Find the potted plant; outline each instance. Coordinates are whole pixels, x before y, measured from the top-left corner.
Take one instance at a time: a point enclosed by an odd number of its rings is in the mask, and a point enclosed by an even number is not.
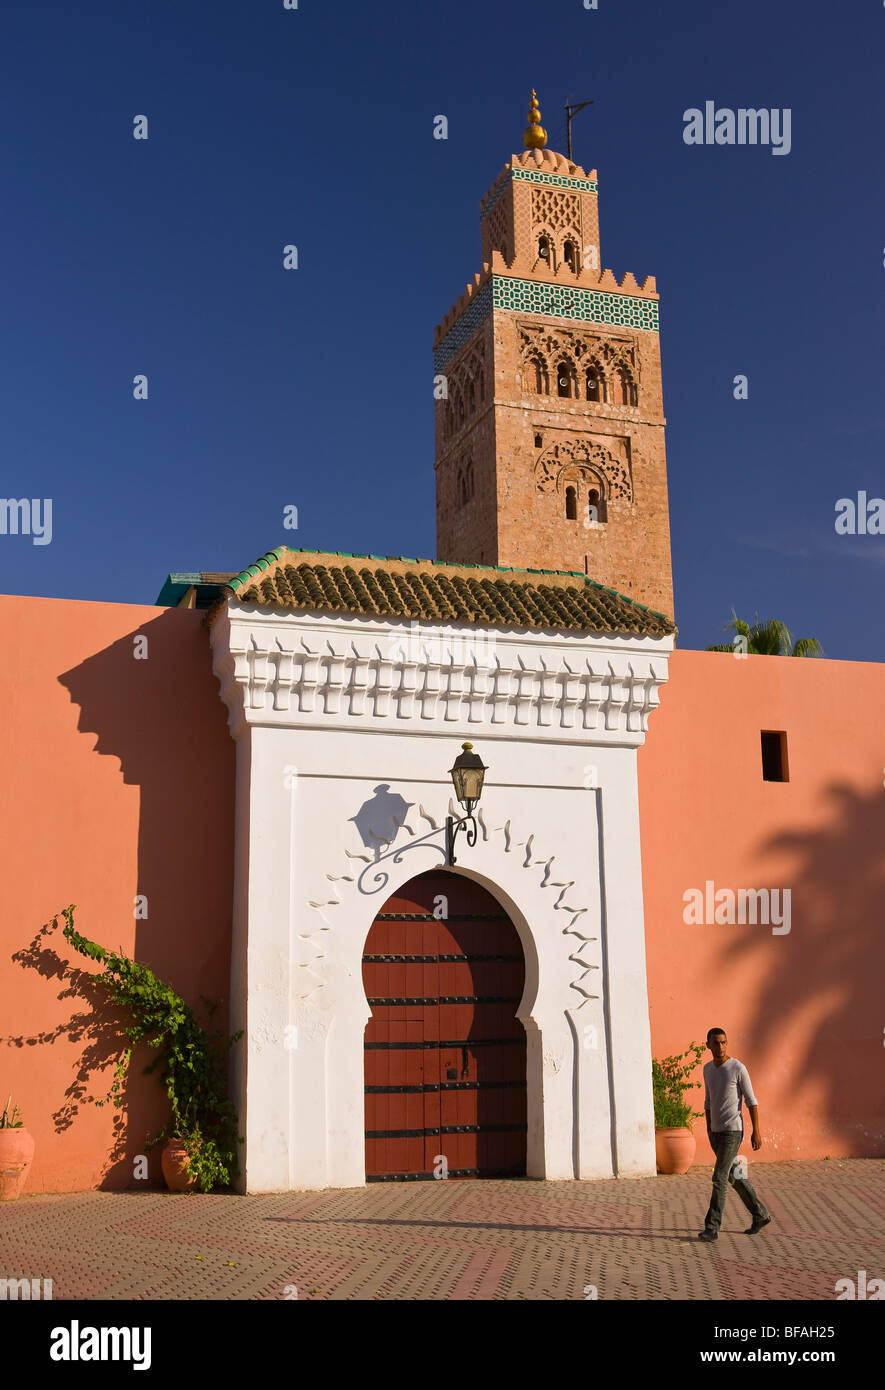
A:
[[[199,1185],[199,1174],[198,1167],[203,1145],[203,1136],[197,1123],[188,1124],[182,1120],[169,1126],[172,1131],[167,1138],[161,1151],[161,1167],[168,1189],[178,1192],[196,1190]],[[149,1149],[159,1142],[159,1138],[146,1145]]]
[[[696,1143],[691,1126],[692,1120],[704,1112],[694,1112],[684,1097],[685,1091],[700,1084],[688,1079],[694,1071],[704,1052],[703,1044],[694,1043],[683,1053],[660,1060],[653,1058],[652,1067],[657,1172],[664,1174],[683,1174],[689,1169],[695,1155]],[[685,1064],[690,1056],[694,1060]]]
[[[11,1105],[11,1093],[0,1116],[0,1201],[14,1200],[20,1195],[32,1163],[35,1149],[35,1139],[23,1125],[18,1108]]]
[[[200,1104],[196,1095],[189,1098],[182,1108],[177,1095],[172,1095],[173,1118],[154,1139],[146,1143],[148,1150],[165,1140],[161,1153],[161,1169],[170,1191],[211,1191],[213,1187],[230,1182],[231,1157],[222,1130],[225,1125],[226,1110]]]

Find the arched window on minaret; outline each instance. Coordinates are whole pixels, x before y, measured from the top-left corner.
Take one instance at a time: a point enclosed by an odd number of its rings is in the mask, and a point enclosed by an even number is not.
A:
[[[474,479],[472,459],[468,459],[465,470],[465,500],[468,501],[472,500],[474,496]]]
[[[597,522],[602,523],[606,522],[607,517],[604,497],[600,488],[596,487],[591,487],[588,492],[588,517],[591,522]]]
[[[480,368],[479,377],[479,395],[481,403],[485,401],[485,383],[484,370]]]
[[[574,485],[570,485],[565,488],[566,520],[577,520],[577,506],[576,489]]]
[[[545,235],[541,235],[538,239],[538,258],[548,261],[548,266],[551,262],[551,256],[550,239]]]
[[[533,375],[535,392],[539,395],[545,395],[549,394],[547,371],[545,366],[540,357],[533,357],[528,364],[531,381]]]
[[[621,404],[633,406],[637,405],[637,390],[631,374],[626,367],[620,367],[618,371],[619,395]]]
[[[577,249],[575,243],[570,240],[566,240],[563,247],[563,258],[566,265],[571,269],[573,273],[577,273]]]
[[[604,399],[602,383],[600,375],[594,366],[590,366],[586,372],[585,384],[586,386],[586,400],[594,402],[599,402]]]
[[[572,366],[568,361],[562,360],[557,366],[556,372],[557,378],[557,393],[560,397],[569,398],[578,393],[573,390],[574,383]]]
[[[458,427],[462,426],[465,420],[465,409],[463,397],[459,390],[457,398],[457,421]]]
[[[475,386],[473,380],[470,380],[468,387],[468,397],[470,414],[471,413],[475,412],[476,406]]]

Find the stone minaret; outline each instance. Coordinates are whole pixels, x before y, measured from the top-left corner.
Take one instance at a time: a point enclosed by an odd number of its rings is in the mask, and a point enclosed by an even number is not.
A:
[[[500,566],[577,571],[672,617],[673,605],[657,298],[653,276],[640,286],[629,272],[618,282],[610,270],[601,270],[596,176],[548,149],[534,91],[522,154],[512,156],[480,204],[483,268],[435,331],[437,549],[439,559]]]

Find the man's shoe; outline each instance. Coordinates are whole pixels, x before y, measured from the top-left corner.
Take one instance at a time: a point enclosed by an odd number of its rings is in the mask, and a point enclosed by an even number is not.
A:
[[[746,1234],[752,1234],[754,1235],[758,1233],[771,1222],[772,1218],[769,1216],[760,1221],[754,1220],[752,1226],[745,1231]]]
[[[699,1240],[707,1242],[712,1242],[718,1239],[718,1233],[714,1230],[706,1229],[697,1235]]]

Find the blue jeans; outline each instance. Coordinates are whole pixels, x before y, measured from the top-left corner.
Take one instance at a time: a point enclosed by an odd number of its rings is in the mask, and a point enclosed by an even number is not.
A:
[[[764,1220],[770,1215],[748,1179],[736,1178],[733,1170],[736,1157],[744,1136],[742,1130],[721,1132],[710,1132],[709,1139],[716,1156],[711,1201],[705,1220],[705,1229],[718,1232],[721,1222],[726,1200],[728,1183],[731,1183],[755,1222]]]

